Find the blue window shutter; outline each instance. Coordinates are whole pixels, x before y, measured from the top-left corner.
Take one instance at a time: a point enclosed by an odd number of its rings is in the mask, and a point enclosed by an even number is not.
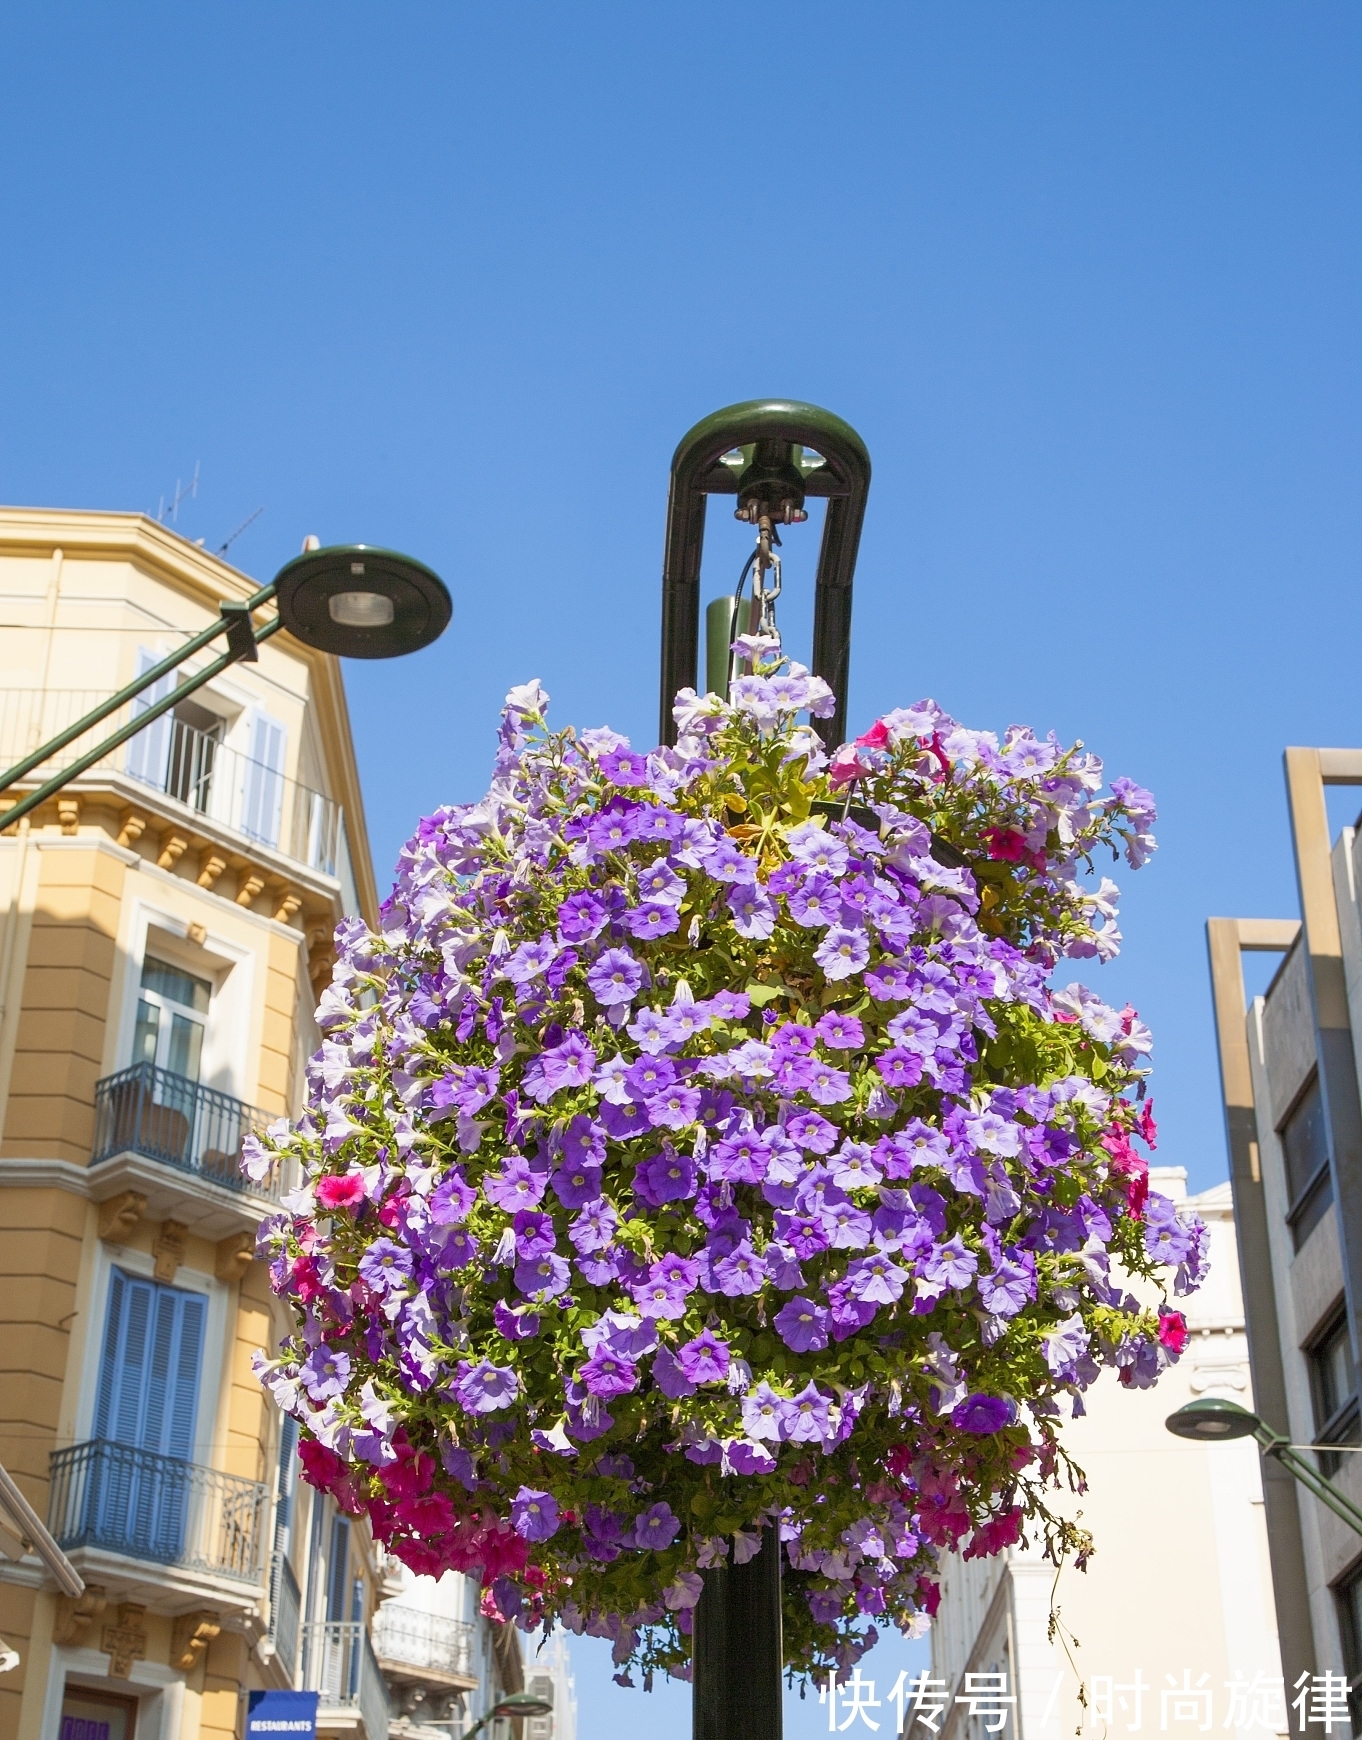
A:
[[[192,1455],[207,1302],[199,1295],[141,1280],[115,1269],[112,1275],[93,1435],[188,1461]]]
[[[240,829],[250,837],[271,846],[278,846],[283,800],[283,770],[285,761],[286,729],[282,723],[258,708],[251,714],[247,761],[244,767]]]
[[[131,777],[160,790],[165,790],[171,740],[171,717],[164,713],[129,740],[125,770]],[[170,672],[158,680],[132,703],[134,717],[148,710],[151,705],[169,695],[178,681],[178,672]],[[145,648],[138,648],[138,676],[142,675],[160,661],[160,655]]]
[[[348,1519],[337,1515],[333,1520],[331,1542],[331,1559],[327,1598],[327,1621],[344,1621],[349,1617],[347,1607],[350,1525]]]

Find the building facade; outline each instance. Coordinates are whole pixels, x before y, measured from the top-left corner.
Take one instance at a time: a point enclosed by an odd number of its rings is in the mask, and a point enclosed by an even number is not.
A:
[[[294,1431],[260,1390],[250,1362],[285,1329],[263,1265],[253,1260],[256,1230],[292,1181],[253,1186],[237,1168],[244,1135],[299,1110],[336,923],[353,914],[375,923],[377,904],[339,662],[278,634],[68,784],[46,805],[5,829],[3,809],[147,705],[142,699],[26,776],[0,802],[0,1458],[86,1582],[82,1597],[62,1597],[23,1545],[0,1536],[0,1632],[21,1658],[0,1680],[0,1740],[223,1740],[243,1734],[246,1695],[271,1688],[317,1690],[321,1733],[385,1740],[395,1720],[451,1737],[522,1675],[518,1639],[483,1622],[462,1578],[413,1603],[401,1569],[377,1550],[366,1526],[299,1481]],[[140,515],[0,510],[0,765],[11,767],[256,590],[256,582]],[[180,677],[213,659],[222,643],[186,659]]]
[[[1251,1408],[1252,1391],[1229,1185],[1186,1199],[1183,1169],[1155,1168],[1150,1183],[1205,1218],[1211,1233],[1211,1265],[1206,1284],[1184,1303],[1190,1335],[1183,1358],[1149,1391],[1127,1391],[1106,1371],[1085,1398],[1087,1413],[1064,1427],[1064,1446],[1087,1475],[1087,1491],[1060,1501],[1095,1537],[1096,1549],[1085,1573],[1068,1564],[1059,1574],[1035,1546],[972,1562],[953,1554],[945,1561],[942,1602],[930,1634],[941,1740],[982,1740],[986,1733],[1049,1740],[1063,1736],[1220,1731],[1259,1735],[1286,1731],[1286,1697],[1278,1648],[1257,1446],[1250,1440],[1208,1445],[1173,1437],[1163,1425],[1169,1412],[1198,1396],[1225,1396]]]
[[[1257,1410],[1267,1425],[1299,1446],[1315,1445],[1317,1467],[1356,1505],[1362,1504],[1362,1427],[1359,1423],[1359,1307],[1362,1303],[1362,1107],[1359,1103],[1358,1035],[1362,1033],[1362,910],[1359,906],[1360,839],[1354,826],[1331,832],[1325,788],[1362,784],[1360,751],[1295,748],[1286,750],[1286,783],[1300,898],[1298,919],[1210,919],[1208,934],[1231,1172],[1241,1245]],[[1299,1674],[1345,1673],[1351,1684],[1354,1732],[1362,1730],[1362,1537],[1269,1459],[1265,1492],[1284,1668],[1293,1683]],[[1246,1000],[1242,956],[1247,952],[1274,952],[1281,960],[1265,994]]]

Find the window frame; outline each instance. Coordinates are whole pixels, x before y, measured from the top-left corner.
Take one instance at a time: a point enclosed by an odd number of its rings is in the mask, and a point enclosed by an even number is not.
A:
[[[1311,1392],[1314,1442],[1320,1445],[1362,1443],[1362,1378],[1354,1369],[1352,1392],[1343,1398],[1326,1417],[1323,1372],[1325,1349],[1342,1330],[1351,1366],[1351,1347],[1347,1344],[1348,1330],[1345,1305],[1340,1301],[1303,1347],[1307,1359]],[[1323,1450],[1315,1452],[1320,1471],[1325,1478],[1331,1478],[1341,1465],[1342,1455]]]
[[[1326,1130],[1323,1158],[1288,1202],[1285,1218],[1292,1235],[1294,1253],[1301,1250],[1314,1230],[1333,1205],[1334,1200]],[[1277,1123],[1275,1133],[1281,1151],[1283,1178],[1289,1192],[1291,1184],[1291,1169],[1288,1155],[1286,1131],[1312,1093],[1320,1094],[1321,1114],[1323,1106],[1318,1066],[1310,1070],[1283,1117]]]

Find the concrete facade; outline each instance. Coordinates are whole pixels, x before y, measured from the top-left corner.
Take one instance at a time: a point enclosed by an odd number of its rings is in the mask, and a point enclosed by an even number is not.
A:
[[[1106,1371],[1085,1399],[1088,1412],[1064,1427],[1064,1447],[1087,1476],[1087,1491],[1059,1499],[1060,1507],[1092,1532],[1097,1546],[1085,1573],[1067,1565],[1060,1573],[1033,1547],[973,1562],[952,1554],[946,1561],[941,1608],[931,1630],[933,1670],[947,1703],[941,1740],[981,1740],[994,1716],[955,1699],[985,1683],[968,1675],[1006,1675],[1006,1735],[1045,1740],[1071,1735],[1202,1731],[1263,1734],[1248,1688],[1257,1686],[1258,1715],[1271,1686],[1274,1717],[1265,1731],[1286,1731],[1257,1447],[1249,1440],[1206,1446],[1174,1437],[1163,1426],[1167,1415],[1196,1396],[1219,1395],[1253,1406],[1230,1190],[1224,1185],[1186,1201],[1211,1227],[1211,1270],[1203,1288],[1184,1303],[1191,1337],[1183,1357],[1151,1391],[1127,1391]],[[1150,1182],[1176,1201],[1186,1196],[1183,1170],[1159,1167]]]

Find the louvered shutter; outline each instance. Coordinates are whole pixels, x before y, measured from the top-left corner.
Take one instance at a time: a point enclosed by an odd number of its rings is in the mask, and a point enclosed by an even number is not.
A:
[[[169,713],[164,713],[128,741],[126,770],[130,777],[161,790],[165,790],[173,724]],[[161,678],[133,701],[134,718],[169,694],[177,684],[178,672],[171,672]],[[145,648],[138,648],[138,676],[142,675],[160,661],[160,655]]]
[[[283,771],[285,763],[286,727],[262,710],[255,709],[250,720],[248,759],[245,764],[242,791],[241,828],[248,836],[270,846],[278,846],[283,800]]]

